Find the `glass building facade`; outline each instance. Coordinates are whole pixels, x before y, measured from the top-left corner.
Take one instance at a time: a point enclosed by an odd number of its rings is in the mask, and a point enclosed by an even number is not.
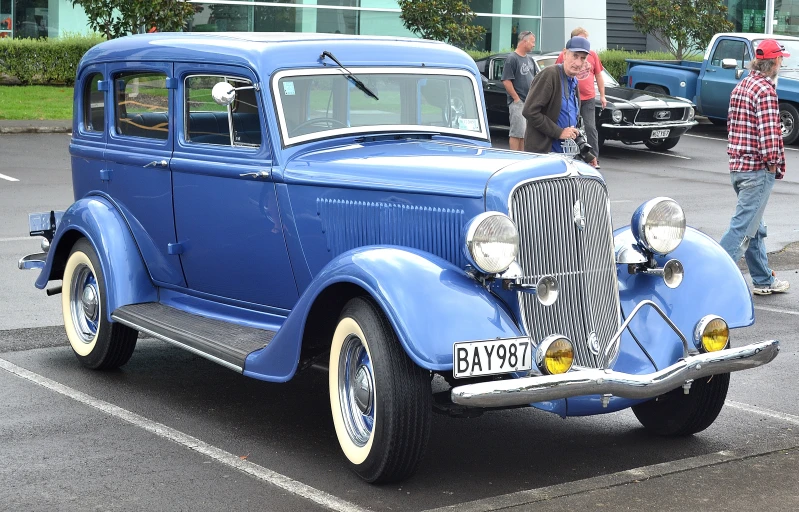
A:
[[[310,32],[415,37],[403,25],[397,0],[225,0],[224,2],[204,1],[191,1],[196,5],[197,13],[187,26],[189,31],[227,31]],[[85,34],[88,29],[87,18],[80,7],[73,7],[71,0],[0,0],[0,37],[59,37],[68,33]],[[540,37],[541,19],[541,0],[470,0],[471,8],[477,15],[473,22],[486,28],[486,34],[478,49],[494,51],[508,50],[515,47],[517,34],[528,29]]]

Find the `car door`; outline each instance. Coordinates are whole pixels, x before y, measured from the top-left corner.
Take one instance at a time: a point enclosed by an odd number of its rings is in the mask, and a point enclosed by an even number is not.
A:
[[[73,190],[76,200],[92,191],[107,191],[106,166],[104,155],[107,142],[106,115],[106,95],[110,88],[110,82],[107,78],[105,64],[94,64],[83,68],[75,83],[76,97],[75,103],[77,123],[77,130],[72,136],[70,147],[73,181]]]
[[[112,80],[113,104],[113,116],[105,153],[107,188],[109,194],[125,217],[154,281],[158,284],[184,286],[185,282],[179,258],[174,254],[175,232],[170,163],[173,146],[174,93],[173,64],[164,62],[140,62],[126,61],[108,65]]]
[[[719,38],[711,53],[701,80],[701,110],[704,115],[717,118],[726,118],[729,105],[729,100],[732,90],[747,73],[746,68],[751,59],[751,55],[748,41],[738,38]],[[723,69],[722,64],[723,59],[734,59],[737,64],[736,69]],[[742,74],[739,70],[744,70]]]
[[[509,126],[509,116],[506,91],[501,79],[505,61],[505,55],[490,59],[487,71],[488,77],[483,83],[487,114],[489,124],[505,126]]]
[[[215,66],[212,70],[188,64],[176,64],[176,73],[180,78],[180,118],[172,168],[176,226],[181,260],[189,289],[197,292],[231,300],[290,310],[299,297],[288,255],[271,171],[273,155],[264,116],[262,95],[255,75],[250,70],[234,67]],[[236,88],[236,99],[230,107],[219,106],[212,99],[211,90],[215,84],[226,81]]]

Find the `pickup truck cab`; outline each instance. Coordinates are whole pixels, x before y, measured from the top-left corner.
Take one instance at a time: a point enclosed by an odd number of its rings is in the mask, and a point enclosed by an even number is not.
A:
[[[651,61],[628,59],[627,86],[651,92],[682,97],[692,100],[697,108],[697,113],[708,117],[714,124],[726,125],[727,111],[731,92],[740,80],[748,74],[748,65],[754,55],[754,50],[762,39],[773,38],[786,48],[791,57],[784,59],[777,86],[784,143],[791,144],[799,140],[799,37],[753,33],[719,33],[712,38],[701,63],[690,61]]]
[[[566,417],[606,413],[632,407],[644,427],[664,435],[690,435],[708,428],[723,407],[731,372],[769,363],[780,349],[776,339],[731,348],[729,331],[754,322],[752,299],[741,272],[715,241],[686,225],[684,212],[674,200],[662,197],[644,201],[627,226],[612,230],[608,189],[600,172],[570,157],[492,149],[478,68],[468,54],[443,43],[407,38],[283,33],[162,34],[135,35],[102,43],[86,53],[77,70],[70,151],[75,202],[65,211],[30,214],[30,235],[43,237],[42,252],[22,257],[19,268],[40,270],[35,286],[60,296],[68,342],[79,363],[93,371],[120,368],[133,356],[140,331],[251,378],[279,385],[303,371],[326,370],[332,423],[347,465],[369,483],[408,478],[422,461],[435,412],[467,418],[488,410],[531,406]]]

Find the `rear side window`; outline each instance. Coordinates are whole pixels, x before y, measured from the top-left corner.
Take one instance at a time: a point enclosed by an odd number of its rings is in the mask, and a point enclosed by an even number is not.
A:
[[[184,123],[186,128],[185,138],[188,142],[193,143],[232,146],[257,147],[261,145],[261,126],[256,91],[249,80],[222,76],[207,75],[187,76],[184,87],[186,104],[185,109],[187,118]],[[211,92],[214,85],[226,81],[237,89],[234,102],[228,107],[219,105],[213,100]]]
[[[115,106],[115,127],[118,134],[164,140],[168,138],[169,128],[169,92],[166,86],[166,74],[152,72],[142,73],[122,73],[114,76]]]
[[[99,91],[99,84],[103,78],[100,73],[95,73],[86,78],[83,102],[83,111],[84,117],[83,122],[85,130],[91,132],[104,132],[104,118],[105,108],[103,91]]]

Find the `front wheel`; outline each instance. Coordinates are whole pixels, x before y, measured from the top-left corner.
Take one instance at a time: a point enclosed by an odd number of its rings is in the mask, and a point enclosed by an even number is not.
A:
[[[72,349],[81,364],[90,369],[112,369],[124,365],[130,358],[136,345],[138,332],[122,324],[109,322],[104,308],[106,304],[106,283],[96,251],[88,240],[82,238],[73,247],[67,260],[63,276],[62,310],[66,333]]]
[[[329,391],[333,420],[338,441],[353,470],[367,482],[376,483],[402,480],[415,472],[425,452],[430,430],[432,403],[429,374],[412,362],[401,346],[390,324],[374,302],[365,298],[355,298],[348,302],[342,313],[332,341],[329,365]]]
[[[788,103],[779,103],[779,113],[781,125],[781,130],[784,144],[787,145],[793,144],[799,137],[799,111],[792,105]]]
[[[686,396],[682,387],[671,391],[654,399],[632,407],[634,413],[644,427],[656,434],[664,436],[688,436],[704,430],[714,422],[723,407],[729,386],[730,374],[726,373],[712,376],[693,382]]]
[[[651,150],[660,152],[672,149],[677,145],[680,139],[678,136],[674,138],[658,139],[651,139],[644,140],[644,144]]]

